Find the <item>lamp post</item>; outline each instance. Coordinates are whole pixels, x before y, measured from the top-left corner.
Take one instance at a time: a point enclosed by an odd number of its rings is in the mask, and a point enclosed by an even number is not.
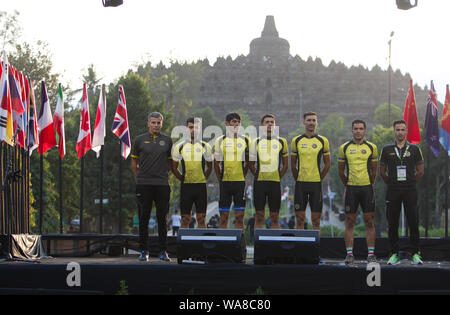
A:
[[[391,74],[392,70],[391,63],[391,49],[392,37],[394,36],[394,32],[392,31],[390,35],[390,38],[388,42],[389,48],[389,53],[388,60],[389,64],[388,69],[388,104],[387,123],[387,124],[388,129],[391,123]]]

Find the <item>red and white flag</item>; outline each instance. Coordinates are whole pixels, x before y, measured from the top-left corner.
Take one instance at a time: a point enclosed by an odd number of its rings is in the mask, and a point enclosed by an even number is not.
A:
[[[126,102],[123,87],[122,85],[119,85],[118,90],[118,103],[113,123],[112,128],[112,132],[120,139],[121,143],[121,148],[122,156],[125,160],[130,153],[131,149],[130,135],[128,125],[127,113]]]
[[[37,121],[36,108],[33,81],[29,79],[29,100],[30,108],[29,113],[28,132],[26,140],[29,151],[29,155],[31,155],[34,149],[38,148],[39,144],[38,130]]]
[[[91,148],[91,139],[90,126],[89,107],[87,91],[86,83],[84,83],[83,88],[82,107],[80,115],[80,126],[79,133],[76,146],[76,150],[78,154],[79,159],[83,157]]]
[[[39,115],[37,123],[39,131],[39,142],[38,153],[41,155],[50,149],[56,146],[56,141],[55,134],[53,126],[53,121],[47,91],[44,80],[41,85],[41,106]]]
[[[58,91],[58,98],[56,107],[55,112],[53,117],[54,123],[54,128],[57,134],[58,150],[58,151],[61,158],[62,160],[65,154],[65,143],[64,120],[64,109],[62,89],[61,84],[59,84]]]
[[[3,141],[8,144],[12,146],[13,144],[12,137],[13,139],[13,131],[12,110],[12,106],[11,102],[9,86],[8,63],[7,57],[5,51],[3,54],[2,67],[0,81],[0,142]]]
[[[92,144],[92,150],[96,152],[97,159],[100,155],[101,146],[104,145],[104,140],[106,133],[105,123],[106,107],[106,99],[105,86],[103,83],[99,98],[95,124],[93,137]]]

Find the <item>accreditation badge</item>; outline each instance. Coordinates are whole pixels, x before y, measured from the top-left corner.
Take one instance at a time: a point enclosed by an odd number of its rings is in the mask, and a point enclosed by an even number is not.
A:
[[[397,166],[397,181],[406,181],[406,166]]]

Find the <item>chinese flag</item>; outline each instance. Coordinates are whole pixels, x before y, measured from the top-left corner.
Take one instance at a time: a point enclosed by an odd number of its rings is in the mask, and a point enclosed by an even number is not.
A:
[[[418,120],[417,112],[412,80],[410,80],[410,85],[406,101],[403,119],[404,119],[407,124],[408,131],[406,139],[409,143],[414,144],[420,143],[421,139]]]

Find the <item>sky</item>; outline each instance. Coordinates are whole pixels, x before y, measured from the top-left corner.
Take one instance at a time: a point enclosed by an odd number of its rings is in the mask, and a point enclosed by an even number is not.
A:
[[[62,74],[63,83],[69,83],[72,89],[81,89],[81,78],[91,63],[106,84],[112,82],[139,63],[150,61],[155,64],[161,61],[167,64],[172,59],[188,62],[208,58],[212,65],[219,56],[235,58],[239,55],[248,55],[251,40],[261,36],[266,15],[274,15],[279,36],[289,41],[291,56],[299,55],[303,60],[319,57],[326,66],[333,60],[351,66],[360,64],[369,69],[378,64],[383,70],[388,68],[389,38],[393,30],[391,63],[394,70],[409,73],[416,84],[424,88],[433,79],[440,103],[444,102],[446,84],[450,84],[450,0],[420,0],[417,7],[407,10],[399,10],[394,0],[225,0],[123,0],[123,5],[115,8],[104,8],[101,0],[13,0],[0,0],[0,10],[8,12],[19,11],[24,40],[31,42],[42,40],[48,43],[54,65],[54,71]]]

